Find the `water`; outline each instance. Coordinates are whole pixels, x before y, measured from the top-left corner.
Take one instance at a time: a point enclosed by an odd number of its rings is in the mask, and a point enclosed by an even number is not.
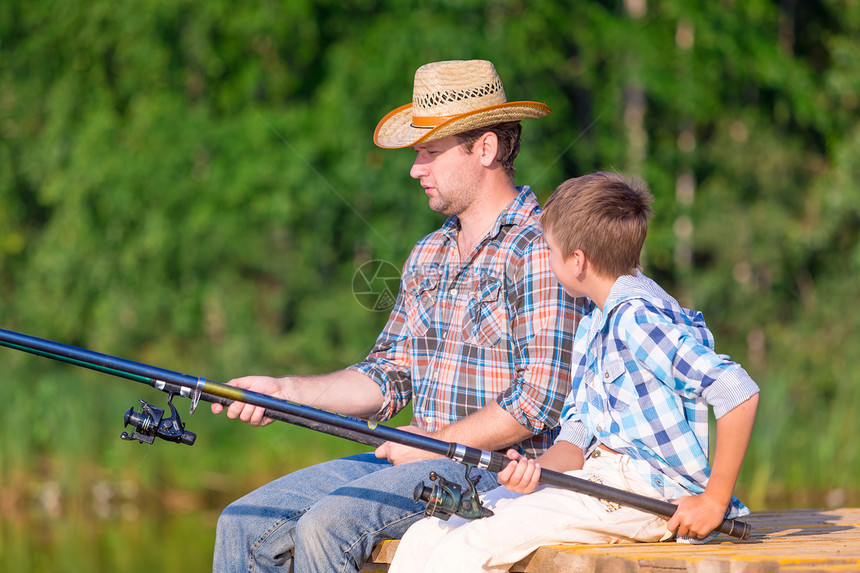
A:
[[[0,571],[32,573],[50,572],[55,573],[121,573],[144,572],[174,573],[211,570],[211,557],[219,508],[200,506],[197,497],[181,492],[166,492],[161,499],[140,495],[131,484],[96,484],[85,502],[63,499],[55,483],[39,484],[29,499],[4,497],[4,506],[0,520]]]

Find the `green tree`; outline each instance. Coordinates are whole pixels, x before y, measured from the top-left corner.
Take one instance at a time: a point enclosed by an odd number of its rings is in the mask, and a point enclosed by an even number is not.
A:
[[[643,259],[646,270],[685,303],[702,309],[717,335],[718,348],[745,363],[763,388],[760,422],[743,482],[760,504],[774,491],[857,485],[841,477],[860,475],[857,456],[841,446],[843,436],[859,430],[852,414],[860,401],[852,377],[858,320],[851,311],[858,298],[858,76],[858,6],[838,0],[801,3],[764,0],[694,4],[677,0],[578,1],[286,2],[50,2],[11,0],[0,6],[0,192],[0,326],[219,379],[255,372],[314,372],[343,366],[364,357],[387,316],[359,305],[350,288],[355,270],[372,259],[400,265],[415,241],[441,223],[408,175],[411,151],[383,151],[372,146],[371,131],[385,112],[411,99],[411,76],[419,65],[436,59],[485,58],[495,61],[510,98],[546,101],[554,112],[543,120],[526,123],[517,181],[531,185],[543,200],[562,179],[599,169],[617,169],[647,179],[655,195],[655,215]],[[22,386],[16,402],[36,410]],[[17,373],[32,363],[9,357]]]

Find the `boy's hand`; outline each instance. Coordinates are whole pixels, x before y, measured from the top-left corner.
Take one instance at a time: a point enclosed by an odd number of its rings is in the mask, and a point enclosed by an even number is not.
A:
[[[538,487],[541,470],[540,466],[535,460],[522,457],[519,453],[512,449],[507,451],[507,457],[512,461],[498,473],[497,478],[499,483],[505,486],[508,490],[519,493],[531,493]]]
[[[667,529],[674,532],[679,536],[696,537],[701,539],[705,537],[721,524],[726,512],[727,505],[718,503],[713,500],[705,494],[694,496],[684,496],[673,502],[679,507],[667,523]]]

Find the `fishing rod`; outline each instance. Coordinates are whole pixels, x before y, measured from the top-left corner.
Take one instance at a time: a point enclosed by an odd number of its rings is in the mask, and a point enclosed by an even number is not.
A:
[[[471,476],[472,469],[479,468],[494,472],[501,471],[510,461],[505,455],[415,434],[373,422],[342,415],[283,400],[264,394],[104,354],[7,330],[0,328],[0,345],[10,348],[142,383],[167,393],[171,415],[165,418],[163,409],[155,407],[140,399],[141,412],[129,408],[124,417],[125,427],[132,426],[133,433],[122,432],[121,438],[152,444],[155,438],[193,446],[197,435],[187,430],[172,402],[175,395],[191,398],[190,414],[193,414],[200,400],[226,406],[237,401],[264,408],[266,417],[371,446],[377,447],[388,441],[438,454],[465,465],[468,493],[462,491],[459,484],[451,483],[431,471],[430,478],[436,484],[427,487],[421,481],[414,490],[415,501],[426,501],[426,514],[446,519],[453,514],[472,519],[493,514],[482,506],[475,487],[478,479]],[[540,482],[616,503],[668,518],[674,514],[677,506],[671,503],[596,483],[562,473],[544,469],[541,473]],[[740,539],[747,539],[752,531],[747,523],[725,518],[715,530]]]

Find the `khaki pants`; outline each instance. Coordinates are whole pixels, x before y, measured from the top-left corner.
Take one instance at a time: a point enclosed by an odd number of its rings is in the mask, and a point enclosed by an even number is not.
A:
[[[486,506],[495,512],[495,516],[474,520],[466,520],[453,515],[447,522],[435,518],[423,519],[410,527],[400,543],[389,573],[436,573],[492,571],[503,572],[542,545],[563,544],[600,544],[630,542],[652,542],[671,538],[664,518],[552,486],[541,486],[537,491],[526,495],[513,493],[502,487],[490,491],[482,497]],[[602,451],[586,460],[583,469],[567,473],[580,478],[590,479],[611,487],[659,498],[659,494],[634,471],[629,456]]]

